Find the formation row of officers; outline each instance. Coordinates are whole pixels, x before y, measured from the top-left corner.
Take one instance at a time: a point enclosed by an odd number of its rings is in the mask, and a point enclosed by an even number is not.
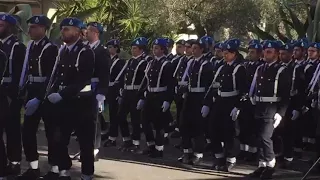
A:
[[[206,143],[214,155],[214,169],[220,171],[230,171],[235,165],[239,149],[253,153],[259,153],[259,168],[249,176],[264,179],[271,179],[274,172],[276,163],[272,137],[276,131],[284,140],[284,159],[289,165],[293,158],[293,146],[302,148],[302,136],[310,142],[315,142],[317,122],[319,79],[320,67],[318,63],[320,44],[312,43],[307,46],[303,40],[283,45],[275,41],[266,41],[261,44],[257,41],[249,42],[247,62],[239,52],[240,41],[232,38],[224,43],[214,44],[213,39],[206,35],[198,40],[181,40],[176,43],[177,55],[173,56],[170,52],[175,42],[164,38],[157,38],[152,45],[152,57],[147,55],[146,51],[148,42],[146,38],[140,37],[134,40],[131,45],[132,58],[126,61],[119,59],[120,44],[118,40],[107,41],[107,49],[99,39],[99,35],[104,31],[102,25],[96,22],[88,23],[86,37],[88,42],[84,42],[82,35],[83,22],[75,18],[65,18],[60,24],[62,41],[66,44],[59,48],[48,40],[45,34],[50,25],[50,20],[45,16],[34,16],[27,21],[31,40],[26,47],[15,37],[17,20],[9,14],[1,14],[0,18],[1,60],[0,72],[1,76],[0,101],[0,134],[6,133],[6,146],[0,137],[0,180],[13,176],[19,179],[53,179],[66,180],[71,179],[69,171],[72,165],[68,152],[68,146],[71,134],[74,130],[80,143],[81,179],[93,179],[95,156],[100,146],[99,123],[98,117],[104,108],[104,101],[108,103],[111,124],[105,146],[115,146],[119,128],[123,141],[122,150],[128,150],[140,154],[145,154],[153,158],[163,158],[164,145],[173,124],[173,119],[169,109],[173,100],[177,108],[177,121],[175,131],[181,134],[183,154],[179,159],[182,163],[197,165],[202,161]],[[48,159],[51,169],[46,175],[40,178],[36,135],[40,119],[44,120],[48,149]],[[22,153],[22,146],[30,168],[20,175],[20,165]],[[141,132],[146,136],[147,150],[140,149]],[[24,121],[21,129],[20,110],[24,106],[25,110]],[[132,132],[129,131],[127,116],[130,112]],[[303,57],[307,48],[308,60]]]

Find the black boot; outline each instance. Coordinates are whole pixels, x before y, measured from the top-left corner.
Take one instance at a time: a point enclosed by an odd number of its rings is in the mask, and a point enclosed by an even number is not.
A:
[[[124,141],[122,145],[122,146],[118,149],[123,152],[127,152],[131,150],[130,149],[133,145],[131,140],[127,141]]]
[[[20,175],[21,171],[21,167],[19,163],[18,164],[14,164],[10,163],[9,164],[6,168],[5,172],[7,176],[16,176]]]
[[[116,141],[114,141],[109,139],[107,140],[106,141],[103,146],[106,147],[115,147],[116,145]]]
[[[59,173],[55,173],[50,171],[51,172],[49,172],[39,179],[46,180],[57,180],[59,177]]]
[[[157,150],[155,149],[155,145],[152,145],[148,147],[144,150],[143,150],[142,154],[145,155],[150,155],[153,151]]]
[[[261,180],[267,180],[272,179],[272,177],[275,171],[275,168],[267,167],[266,168],[263,172],[260,177]]]
[[[249,177],[254,178],[260,178],[260,177],[264,171],[265,171],[266,167],[260,167],[253,172],[248,175]]]
[[[225,166],[226,162],[225,158],[216,158],[215,160],[212,168],[217,171],[223,171]]]
[[[21,175],[16,178],[18,180],[37,180],[40,176],[40,169],[29,169],[26,171]]]
[[[179,159],[178,157],[178,161],[184,164],[192,164],[192,155],[194,154],[190,153],[184,153]]]

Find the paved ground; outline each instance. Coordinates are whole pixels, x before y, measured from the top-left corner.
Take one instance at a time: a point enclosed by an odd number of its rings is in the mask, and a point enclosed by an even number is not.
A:
[[[164,159],[152,159],[142,156],[132,154],[128,152],[121,152],[116,148],[102,148],[100,155],[101,159],[96,165],[95,179],[114,180],[206,180],[233,179],[238,180],[248,179],[244,177],[256,168],[254,164],[250,165],[244,165],[240,162],[232,173],[225,174],[216,172],[210,169],[211,164],[209,155],[207,155],[204,162],[201,167],[194,167],[182,165],[177,162],[177,158],[181,155],[179,151],[169,144],[165,150]],[[310,166],[310,163],[298,161],[296,167],[295,166],[296,171],[281,170],[277,170],[274,179],[281,180],[301,180],[302,172],[307,170]],[[40,131],[38,135],[39,149],[41,156],[40,162],[43,174],[47,171],[48,167],[46,163],[46,158],[47,150],[44,132]],[[74,160],[74,165],[72,171],[72,175],[76,180],[80,175],[80,163]],[[70,155],[75,154],[78,149],[77,141],[73,140],[70,143]],[[312,175],[310,179],[320,179],[320,176]],[[24,170],[28,165],[24,163]],[[310,159],[312,155],[307,154]],[[175,142],[171,142],[173,145]]]

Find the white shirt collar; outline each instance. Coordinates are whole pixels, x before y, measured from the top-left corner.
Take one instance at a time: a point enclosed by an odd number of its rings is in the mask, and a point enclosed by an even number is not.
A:
[[[204,55],[199,56],[201,57],[195,58],[195,61],[200,61],[200,60]]]
[[[316,59],[313,60],[309,59],[310,64],[311,63],[313,63],[318,60]]]
[[[139,55],[135,57],[136,56],[132,56],[133,59],[137,59],[141,57],[143,54],[143,53]]]
[[[235,59],[229,62],[227,62],[228,65],[232,65],[235,61]]]
[[[98,45],[100,44],[100,40],[98,40],[92,43],[89,43],[89,45],[92,49]]]
[[[160,57],[155,56],[154,58],[158,61],[162,59],[162,58],[166,56],[164,55]]]
[[[37,41],[34,41],[34,44],[37,45],[44,39],[44,37],[39,40]]]
[[[67,44],[66,46],[69,50],[70,52],[76,44],[79,40],[79,38],[76,42],[68,46]]]
[[[113,55],[110,55],[112,60],[113,60],[116,55],[117,57],[117,54]]]
[[[300,64],[304,63],[303,62],[303,60],[295,60],[295,63]]]
[[[268,67],[269,67],[278,61],[276,61],[276,60],[270,63],[267,63]]]
[[[14,35],[12,34],[10,35],[5,38],[1,40],[3,44],[10,38]]]

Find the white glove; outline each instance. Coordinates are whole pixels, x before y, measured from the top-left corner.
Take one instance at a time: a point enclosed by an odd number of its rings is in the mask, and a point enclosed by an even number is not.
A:
[[[304,114],[308,112],[309,110],[309,108],[305,106],[303,106],[302,109],[302,114]]]
[[[165,112],[169,109],[170,105],[170,103],[166,101],[164,101],[162,107],[161,107],[163,111],[164,112]]]
[[[275,121],[273,125],[275,129],[278,125],[279,125],[282,119],[281,115],[277,113],[276,113],[274,117],[274,121]]]
[[[102,102],[106,100],[104,99],[106,99],[104,95],[100,94],[98,94],[96,95],[96,99],[98,102]]]
[[[201,110],[202,117],[205,117],[203,118],[207,117],[208,113],[209,115],[210,109],[208,106],[203,106]]]
[[[231,116],[233,121],[237,120],[238,116],[240,112],[240,110],[239,109],[235,107],[235,109],[234,107],[230,114],[230,116]]]
[[[315,99],[312,99],[311,106],[313,108],[315,108],[317,103]]]
[[[293,110],[292,113],[292,118],[290,119],[295,120],[300,116],[300,112],[296,110]]]
[[[29,100],[26,105],[25,108],[26,109],[25,114],[26,116],[30,116],[34,114],[38,108],[40,104],[40,100],[36,98],[32,98],[34,99]]]
[[[104,110],[104,101],[98,101],[98,109],[99,113],[102,113]]]
[[[178,87],[175,87],[175,94],[179,93],[178,92]]]
[[[216,99],[214,96],[213,99],[212,97],[213,103],[217,100]]]
[[[136,110],[137,108],[137,110],[141,110],[143,108],[144,104],[144,100],[140,99],[137,104]]]
[[[183,93],[182,98],[185,99],[187,95],[187,93]]]
[[[123,97],[118,96],[116,99],[119,105],[121,104],[123,99],[121,98]]]
[[[48,100],[52,103],[55,104],[62,100],[62,98],[60,94],[58,93],[53,93],[48,96]]]
[[[250,97],[250,102],[251,100],[252,105],[256,105],[256,100],[252,97]]]

